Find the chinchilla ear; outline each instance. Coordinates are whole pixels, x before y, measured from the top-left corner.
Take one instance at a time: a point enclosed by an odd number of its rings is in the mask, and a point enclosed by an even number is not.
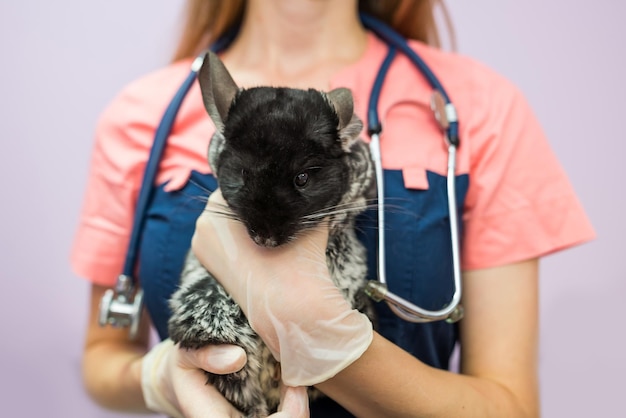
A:
[[[222,132],[224,127],[224,121],[226,120],[229,108],[236,95],[238,88],[228,71],[219,58],[214,53],[209,51],[205,56],[203,63],[198,73],[198,79],[202,94],[204,105],[209,115],[215,124],[217,131]]]
[[[340,138],[342,142],[342,149],[349,151],[353,143],[358,139],[363,127],[363,123],[354,112],[353,99],[351,91],[346,88],[338,88],[326,93],[326,96],[333,107],[339,119],[339,124],[338,128]]]

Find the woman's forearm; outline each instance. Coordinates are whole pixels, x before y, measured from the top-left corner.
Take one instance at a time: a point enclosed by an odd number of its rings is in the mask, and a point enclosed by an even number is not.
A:
[[[85,342],[82,368],[84,384],[91,397],[102,406],[109,409],[132,412],[149,412],[145,405],[141,387],[141,360],[148,347],[150,324],[148,317],[144,311],[136,340],[132,341],[128,339],[128,329],[109,327],[102,327],[98,324],[100,300],[108,288],[94,284],[91,290],[91,309]]]
[[[374,339],[370,347],[361,358],[330,380],[316,386],[359,417],[525,417],[538,416],[536,399],[519,399],[504,385],[494,380],[457,374],[427,366],[376,333]]]
[[[317,386],[359,417],[539,417],[539,401],[537,375],[538,315],[538,260],[530,259],[523,261],[492,268],[464,272],[463,278],[465,318],[459,323],[462,352],[461,374],[431,368],[377,334],[366,352],[356,361],[332,379]]]
[[[151,412],[145,407],[141,386],[141,359],[144,353],[140,348],[127,343],[103,341],[93,344],[86,349],[83,359],[83,378],[87,389],[91,397],[102,406],[109,409],[132,412]]]

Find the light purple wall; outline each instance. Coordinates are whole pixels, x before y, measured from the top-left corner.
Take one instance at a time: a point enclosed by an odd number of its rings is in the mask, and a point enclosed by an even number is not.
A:
[[[87,284],[70,273],[67,260],[83,192],[95,121],[102,108],[126,82],[165,63],[170,55],[182,0],[147,0],[95,2],[61,1],[0,2],[0,119],[1,137],[0,278],[5,284],[0,295],[0,403],[3,416],[30,417],[107,417],[120,416],[99,410],[84,394],[80,379],[80,355],[87,304]],[[626,64],[624,55],[626,3],[608,0],[591,2],[576,1],[450,0],[449,4],[457,31],[460,52],[479,58],[514,81],[523,90],[534,107],[600,236],[595,242],[548,258],[542,265],[542,326],[541,367],[543,410],[546,417],[616,416],[623,408],[626,342],[626,328],[622,318],[626,281],[623,267],[626,205],[625,188],[619,179],[626,154],[626,136],[623,132]]]

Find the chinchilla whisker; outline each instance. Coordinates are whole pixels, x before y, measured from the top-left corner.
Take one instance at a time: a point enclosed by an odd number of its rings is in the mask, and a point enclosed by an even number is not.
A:
[[[188,180],[190,184],[192,184],[196,186],[201,190],[205,192],[209,195],[213,193],[216,190],[212,190],[208,188],[194,180],[190,178],[189,180]]]
[[[349,204],[338,205],[325,208],[308,215],[305,215],[304,218],[315,219],[321,218],[338,214],[341,214],[353,212],[359,212],[363,210],[363,206],[359,204],[353,203],[352,204],[348,203]]]
[[[375,211],[379,209],[377,203],[371,203],[364,206],[361,204],[354,203],[352,204],[347,204],[326,208],[305,216],[304,219],[310,219],[315,220],[324,217],[347,213],[358,213],[366,211]],[[385,203],[384,208],[386,213],[402,214],[416,219],[420,218],[420,215],[409,209],[400,205],[395,205]]]
[[[301,220],[300,225],[306,228],[312,228],[321,225],[330,225],[331,223],[330,219],[324,218],[320,218],[316,220]]]
[[[214,204],[206,207],[205,210],[225,218],[238,221],[241,221],[240,217],[230,210],[227,205],[219,204]]]
[[[209,197],[214,191],[204,186],[193,179],[188,179],[189,183],[194,185],[200,189],[204,194],[199,195],[190,193],[189,192],[181,191],[182,194],[187,197],[191,200],[198,201],[205,203],[207,202]]]
[[[212,191],[205,188],[196,182],[190,179],[189,182],[195,184],[205,193],[201,194],[197,194],[182,190],[179,191],[182,195],[191,200],[196,201],[206,202],[212,192]]]
[[[357,222],[354,227],[357,231],[364,233],[367,231],[375,230],[379,230],[380,229],[376,221],[370,223],[366,224],[362,222]],[[387,224],[385,227],[385,231],[391,231],[391,230]]]
[[[323,219],[318,222],[308,221],[310,222],[304,222],[300,224],[303,228],[295,232],[293,236],[289,237],[287,241],[292,242],[296,240],[301,236],[306,234],[308,229],[315,228],[319,226],[330,226],[331,222],[329,221],[331,220]]]
[[[209,196],[195,195],[193,195],[185,193],[185,196],[189,197],[191,201],[192,200],[200,202],[205,203],[207,203],[208,202]]]
[[[357,219],[354,225],[354,230],[360,233],[366,234],[370,231],[377,231],[381,229],[376,218],[371,218],[367,219]],[[393,230],[390,224],[386,222],[384,229],[387,232],[393,231]]]
[[[403,198],[385,198],[384,200],[383,207],[386,213],[400,214],[408,216],[415,219],[419,219],[421,217],[418,213],[411,209],[411,205],[415,205],[411,199]],[[368,211],[378,211],[378,200],[374,198],[366,200],[365,206],[362,206],[363,210]]]
[[[416,212],[407,208],[402,206],[396,205],[385,204],[384,207],[385,213],[407,216],[414,219],[418,219],[422,217]],[[372,212],[377,212],[378,208],[377,204],[375,204],[366,206],[366,210]]]
[[[236,215],[231,212],[211,211],[215,214],[221,217],[228,219],[237,221],[241,221],[241,219]]]

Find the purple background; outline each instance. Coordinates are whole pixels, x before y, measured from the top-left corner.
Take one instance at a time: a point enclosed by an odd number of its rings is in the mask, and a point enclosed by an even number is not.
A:
[[[148,0],[93,2],[74,0],[16,2],[0,1],[0,136],[1,140],[0,275],[3,285],[0,295],[0,408],[4,417],[110,417],[118,415],[103,411],[89,401],[80,382],[80,356],[87,309],[88,284],[72,275],[67,260],[84,189],[96,117],[121,86],[137,77],[166,63],[173,49],[183,0]],[[576,1],[450,0],[449,4],[456,29],[459,51],[480,59],[514,81],[526,93],[597,230],[599,237],[595,242],[547,258],[542,264],[541,301],[541,386],[544,417],[614,417],[623,409],[626,337],[622,316],[626,282],[623,268],[626,203],[623,182],[619,180],[626,151],[626,136],[623,129],[626,66],[624,54],[626,3],[607,0],[591,2]]]

